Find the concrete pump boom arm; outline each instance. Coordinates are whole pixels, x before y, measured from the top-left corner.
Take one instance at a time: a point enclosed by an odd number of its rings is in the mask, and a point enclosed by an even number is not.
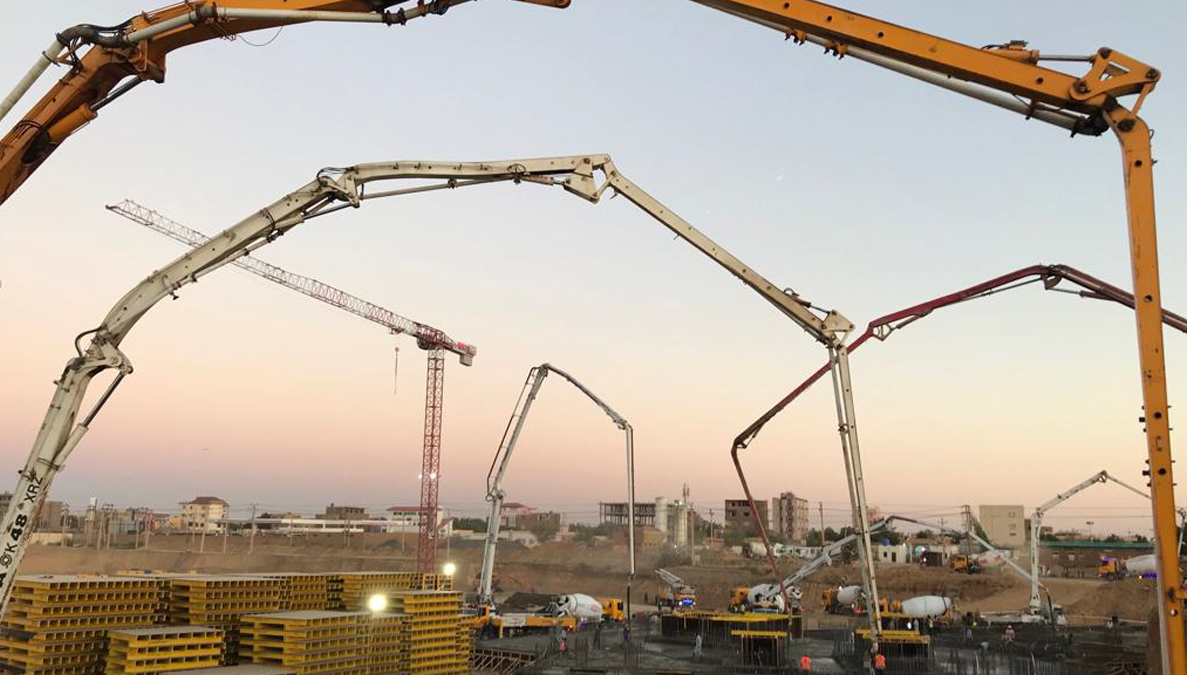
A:
[[[1110,475],[1105,469],[1048,500],[1036,508],[1030,518],[1031,562],[1030,574],[1031,588],[1029,604],[1031,611],[1037,611],[1041,606],[1040,588],[1045,586],[1038,581],[1040,574],[1040,532],[1042,523],[1047,512],[1078,493],[1098,483],[1114,483],[1146,499],[1152,499],[1150,495]],[[1186,517],[1184,509],[1176,509],[1182,519]]]
[[[1175,675],[1187,672],[1183,601],[1186,594],[1179,568],[1169,413],[1162,328],[1163,315],[1159,272],[1150,127],[1137,113],[1162,76],[1158,69],[1105,46],[1087,55],[1048,55],[1017,41],[977,48],[811,0],[691,0],[701,4],[768,27],[801,44],[811,42],[839,58],[849,56],[1070,131],[1074,134],[1098,135],[1111,128],[1120,145],[1126,197],[1126,216],[1135,305],[1142,404],[1156,540],[1163,544],[1156,549],[1158,611],[1162,642],[1162,671]],[[1038,65],[1049,61],[1086,63],[1088,69],[1080,76]],[[1122,105],[1124,97],[1134,97],[1131,104]]]
[[[492,584],[500,523],[500,513],[506,494],[502,487],[503,478],[531,408],[548,374],[555,373],[574,386],[604,411],[625,434],[630,517],[629,530],[630,541],[633,541],[634,475],[633,452],[633,429],[626,419],[570,374],[548,363],[531,368],[494,457],[488,476],[488,488],[486,499],[491,504],[480,575],[478,594],[480,603],[490,605],[494,602]],[[631,580],[635,571],[634,545],[629,548],[630,576]]]
[[[370,23],[387,27],[404,25],[410,20],[430,15],[440,15],[469,0],[244,0],[205,0],[184,2],[139,14],[111,27],[80,23],[57,34],[14,88],[0,103],[0,120],[4,117],[51,65],[68,66],[68,71],[0,141],[0,205],[13,193],[68,136],[97,117],[99,110],[144,81],[165,82],[167,55],[174,50],[197,43],[263,29],[313,22]],[[566,7],[570,0],[517,0],[542,6]]]
[[[606,154],[487,162],[387,162],[324,170],[311,182],[263,208],[186,253],[140,282],[114,305],[99,326],[76,337],[77,355],[66,364],[15,490],[14,497],[0,525],[7,538],[0,556],[0,614],[10,597],[14,574],[28,547],[31,520],[53,479],[123,377],[132,371],[132,365],[118,347],[133,327],[156,303],[210,273],[266,245],[307,220],[345,208],[357,207],[373,199],[506,181],[558,186],[595,204],[608,187],[635,202],[643,210],[746,283],[816,335],[833,339],[851,325],[835,313],[817,318],[796,295],[777,289],[732,255],[618,173]],[[76,423],[91,379],[107,370],[116,370],[119,374],[80,422]],[[423,180],[422,184],[404,188],[368,190],[384,181]],[[605,181],[598,185],[594,173],[602,173]],[[90,334],[91,340],[85,348],[80,342]]]
[[[846,546],[856,542],[858,538],[858,534],[851,534],[823,547],[820,553],[795,572],[783,579],[781,583],[771,584],[768,595],[774,595],[779,593],[781,589],[787,589],[802,581],[827,565],[831,565],[833,560],[832,556]],[[871,533],[884,529],[885,521],[880,521],[873,524],[867,529]]]

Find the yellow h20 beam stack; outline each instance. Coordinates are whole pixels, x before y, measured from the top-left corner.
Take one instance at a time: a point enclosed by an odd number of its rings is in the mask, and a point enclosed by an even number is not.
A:
[[[150,675],[171,671],[216,667],[221,664],[223,641],[222,630],[203,626],[160,626],[148,628],[115,630],[109,631],[109,642],[106,675]]]
[[[105,669],[106,635],[109,630],[153,625],[161,620],[157,583],[153,580],[96,576],[43,575],[18,577],[15,582],[12,598],[0,625],[0,667],[30,675],[100,675]]]

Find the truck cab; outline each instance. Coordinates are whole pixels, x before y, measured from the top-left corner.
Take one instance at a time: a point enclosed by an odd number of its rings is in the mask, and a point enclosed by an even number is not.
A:
[[[599,597],[598,600],[601,604],[602,608],[602,615],[606,621],[620,622],[624,622],[626,618],[626,613],[623,599],[618,598],[608,597]]]

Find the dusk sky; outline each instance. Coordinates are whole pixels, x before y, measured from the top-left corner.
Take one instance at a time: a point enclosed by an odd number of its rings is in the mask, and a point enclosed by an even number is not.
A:
[[[130,287],[183,252],[179,245],[103,210],[126,197],[213,234],[309,181],[321,167],[390,160],[493,160],[590,153],[610,153],[623,173],[775,283],[864,327],[876,316],[1036,263],[1065,263],[1128,289],[1131,282],[1120,157],[1114,137],[1083,138],[856,61],[785,42],[778,34],[683,0],[576,0],[567,11],[489,0],[403,26],[306,25],[192,46],[169,56],[166,84],[142,84],[68,141],[0,210],[0,457],[15,484],[76,334],[92,328]],[[702,513],[741,493],[729,456],[731,438],[822,363],[825,349],[762,299],[623,199],[590,204],[553,187],[499,184],[379,201],[305,224],[256,255],[432,325],[480,348],[474,367],[447,360],[441,496],[452,514],[482,514],[487,470],[529,367],[547,360],[579,378],[631,421],[636,431],[639,498],[678,497],[685,482]],[[154,308],[122,345],[135,367],[50,492],[78,509],[88,500],[169,510],[201,493],[223,497],[236,508],[319,510],[330,501],[380,508],[417,502],[425,360],[414,341],[229,267]],[[852,366],[869,503],[888,511],[954,519],[961,504],[1037,504],[1102,469],[1140,487],[1144,456],[1133,314],[1122,307],[1030,287],[936,313],[853,356]],[[1020,38],[1046,53],[1086,54],[1106,45],[1160,68],[1164,77],[1141,111],[1155,132],[1157,210],[1164,305],[1186,313],[1186,3],[1152,3],[1130,13],[1125,3],[980,3],[857,1],[850,9],[978,46]],[[594,520],[597,502],[624,499],[622,435],[592,403],[554,379],[536,403],[506,481],[509,499]],[[758,498],[790,491],[825,506],[827,524],[844,525],[850,513],[830,383],[825,379],[767,428],[743,456]],[[77,23],[114,24],[148,7],[133,1],[72,1],[6,5],[0,25],[0,86],[8,91],[57,31]],[[1111,485],[1092,488],[1051,513],[1048,525],[1107,533],[1149,532],[1149,501]],[[1165,331],[1179,502],[1186,506],[1186,336]],[[49,76],[2,122],[6,131],[51,83]],[[393,395],[393,347],[399,345],[399,391]]]

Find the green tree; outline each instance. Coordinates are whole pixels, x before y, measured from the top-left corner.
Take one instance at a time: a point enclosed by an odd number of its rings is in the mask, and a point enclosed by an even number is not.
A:
[[[486,520],[479,518],[454,518],[453,525],[455,529],[476,532],[487,532],[487,524]]]
[[[554,521],[547,519],[538,519],[529,525],[528,530],[535,536],[539,542],[544,542],[553,538],[558,533],[558,527]]]

